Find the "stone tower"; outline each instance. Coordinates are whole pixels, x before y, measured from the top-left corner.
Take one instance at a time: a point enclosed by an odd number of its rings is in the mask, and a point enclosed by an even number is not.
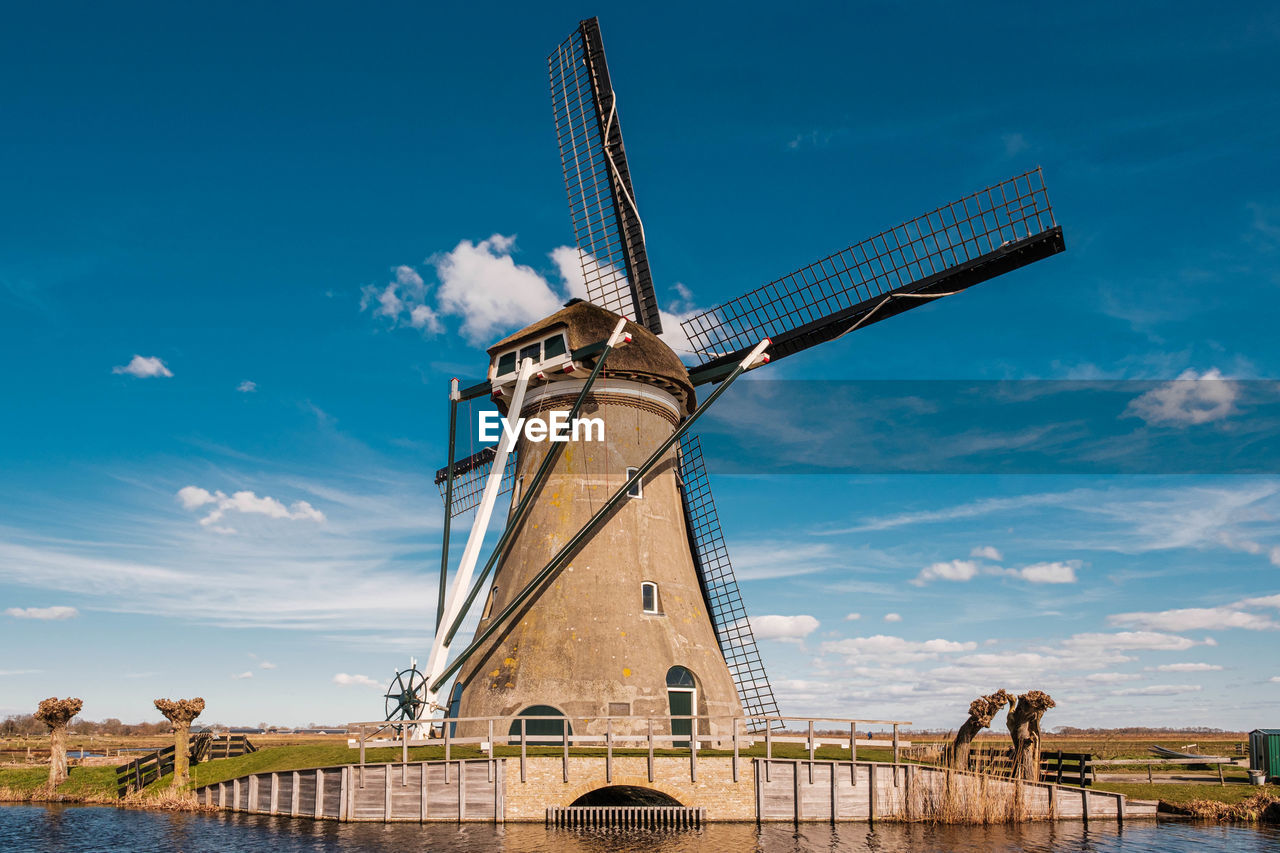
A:
[[[699,731],[716,735],[743,711],[708,613],[693,560],[677,477],[677,445],[643,480],[639,494],[630,497],[600,526],[567,565],[459,670],[450,716],[481,717],[526,713],[592,717],[631,715],[656,716],[694,713],[722,718],[699,722]],[[604,420],[604,441],[580,439],[567,443],[495,572],[478,631],[485,628],[607,500],[694,408],[694,393],[686,370],[675,353],[647,329],[628,321],[631,343],[612,351],[579,416]],[[567,353],[607,338],[620,317],[591,303],[577,302],[490,347],[490,378],[496,388],[515,371],[517,355],[546,366],[545,379],[530,381],[520,416],[545,420],[553,409],[569,412],[584,383],[586,371],[562,372]],[[514,499],[518,499],[553,443],[531,441],[520,435]],[[575,733],[604,727],[573,723]]]

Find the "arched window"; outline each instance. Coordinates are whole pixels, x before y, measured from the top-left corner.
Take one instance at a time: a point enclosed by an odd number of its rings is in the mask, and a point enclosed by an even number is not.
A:
[[[646,581],[641,584],[642,602],[642,609],[644,613],[657,614],[661,612],[658,594],[658,587],[656,583]]]
[[[559,743],[566,733],[572,737],[572,727],[568,722],[559,719],[524,720],[524,731],[528,743]],[[564,717],[563,712],[553,706],[545,705],[528,706],[519,713],[518,717]],[[518,742],[521,735],[522,720],[517,719],[512,721],[508,734],[509,738]]]
[[[638,479],[627,489],[627,497],[639,499],[643,497],[643,484],[642,480]],[[625,474],[625,480],[629,480],[641,469],[634,467],[627,467]]]
[[[666,678],[666,683],[668,687],[694,689],[696,685],[693,674],[687,669],[681,666],[673,666],[668,671]]]

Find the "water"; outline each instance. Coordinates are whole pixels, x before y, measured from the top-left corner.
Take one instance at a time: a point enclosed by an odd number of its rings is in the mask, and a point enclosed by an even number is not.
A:
[[[173,851],[177,853],[293,853],[298,850],[313,853],[402,853],[406,850],[428,851],[550,853],[685,853],[689,851],[725,851],[729,853],[798,853],[852,851],[883,853],[1022,853],[1174,853],[1280,851],[1280,828],[1132,821],[1122,829],[1113,823],[1095,822],[1086,829],[1081,823],[1033,824],[1010,827],[935,827],[882,824],[873,831],[865,824],[823,825],[716,824],[698,831],[660,832],[549,829],[537,824],[428,824],[344,824],[252,815],[169,813],[100,807],[54,806],[0,806],[0,850],[21,853],[105,853],[109,851]]]

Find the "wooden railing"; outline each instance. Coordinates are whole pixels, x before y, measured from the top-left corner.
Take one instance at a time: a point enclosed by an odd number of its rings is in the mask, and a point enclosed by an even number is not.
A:
[[[175,746],[168,746],[154,752],[147,753],[132,761],[116,768],[117,796],[122,798],[132,791],[140,790],[173,770]],[[195,736],[191,741],[188,752],[189,761],[193,765],[212,759],[235,757],[256,751],[256,747],[243,735],[228,735],[221,738],[202,733]]]
[[[360,748],[360,767],[364,767],[366,746],[401,746],[401,762],[407,764],[410,746],[444,746],[444,761],[451,761],[454,746],[476,746],[491,760],[498,745],[519,749],[521,782],[527,779],[528,748],[555,746],[561,753],[564,782],[569,782],[570,755],[575,751],[604,749],[606,781],[612,781],[615,750],[642,751],[647,757],[648,780],[653,783],[656,750],[688,756],[690,780],[697,782],[698,753],[709,749],[732,752],[733,781],[739,780],[741,752],[763,742],[765,759],[774,759],[774,744],[803,744],[811,762],[818,747],[832,746],[848,750],[848,760],[857,761],[857,747],[890,747],[895,765],[910,743],[900,738],[900,727],[911,725],[910,721],[785,717],[777,716],[723,717],[704,715],[575,717],[531,715],[527,716],[430,719],[414,722],[390,721],[349,722],[350,745]],[[865,729],[859,738],[858,726],[891,727],[891,739],[873,739]],[[482,730],[485,735],[457,736],[457,727]],[[530,723],[540,723],[534,729],[559,728],[559,732],[529,731]],[[848,731],[836,737],[829,731]]]

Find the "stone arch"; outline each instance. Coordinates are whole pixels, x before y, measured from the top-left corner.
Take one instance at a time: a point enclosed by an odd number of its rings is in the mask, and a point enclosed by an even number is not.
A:
[[[643,786],[611,784],[593,789],[575,799],[570,805],[575,806],[682,806],[683,804],[676,798],[647,784]]]
[[[682,796],[687,796],[687,792],[681,792],[677,787],[658,780],[650,782],[645,775],[614,774],[612,782],[605,782],[602,771],[598,779],[575,784],[565,785],[563,799],[556,805],[563,807],[570,805],[593,791],[609,787],[627,787],[650,790],[683,804]]]

